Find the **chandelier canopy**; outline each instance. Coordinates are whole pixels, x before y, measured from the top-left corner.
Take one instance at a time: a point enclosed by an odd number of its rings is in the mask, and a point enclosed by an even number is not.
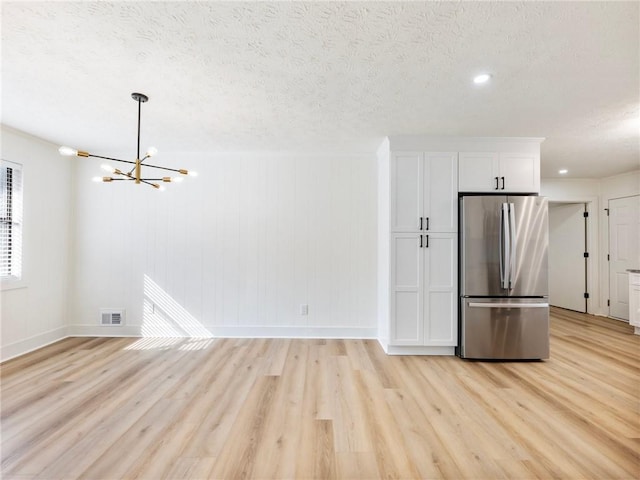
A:
[[[196,172],[191,171],[184,169],[177,169],[144,163],[143,162],[156,154],[158,150],[154,147],[150,147],[142,158],[140,155],[140,135],[141,113],[141,104],[149,100],[147,96],[141,93],[132,93],[131,96],[138,104],[137,145],[137,155],[135,161],[125,160],[93,154],[65,146],[59,147],[59,153],[66,156],[91,157],[133,165],[128,171],[124,171],[103,163],[102,168],[115,176],[94,177],[95,181],[103,182],[124,181],[132,181],[136,184],[146,184],[160,190],[164,189],[159,182],[166,183],[182,181],[185,175],[193,176],[197,176]],[[164,176],[155,178],[142,176],[142,166],[156,169],[177,173],[177,176]]]

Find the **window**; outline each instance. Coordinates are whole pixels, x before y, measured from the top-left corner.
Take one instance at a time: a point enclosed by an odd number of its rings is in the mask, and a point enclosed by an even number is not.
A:
[[[0,170],[0,280],[20,280],[22,275],[22,169],[21,165],[8,161],[2,160]]]

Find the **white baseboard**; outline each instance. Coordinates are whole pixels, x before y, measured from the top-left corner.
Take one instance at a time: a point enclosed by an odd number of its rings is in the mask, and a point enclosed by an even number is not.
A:
[[[59,328],[35,335],[31,337],[0,347],[0,361],[2,362],[25,354],[61,340],[69,336],[68,331],[68,326],[59,327]]]
[[[394,346],[388,345],[384,350],[387,355],[423,355],[446,356],[455,356],[455,346]]]
[[[208,333],[197,338],[327,338],[350,339],[376,339],[376,328],[356,327],[313,327],[279,326],[275,327],[261,326],[205,326],[202,330]],[[83,336],[116,337],[126,336],[135,337],[144,337],[150,335],[143,335],[141,326],[137,325],[111,326],[87,325],[74,325],[69,327],[69,336]],[[152,337],[163,337],[160,335],[152,335]]]
[[[375,339],[377,333],[376,328],[356,327],[302,327],[290,326],[267,327],[261,326],[257,327],[247,326],[226,326],[222,327],[212,326],[207,327],[214,337],[231,338],[316,338],[339,339]]]
[[[377,339],[376,328],[360,327],[269,327],[261,326],[257,327],[249,326],[208,326],[207,330],[211,334],[203,338],[299,338],[354,339]],[[140,325],[109,326],[89,325],[73,325],[66,327],[61,327],[0,348],[0,361],[4,361],[27,353],[68,337],[143,337]],[[436,355],[451,356],[455,354],[455,346],[392,346],[386,345],[378,340],[387,355]]]

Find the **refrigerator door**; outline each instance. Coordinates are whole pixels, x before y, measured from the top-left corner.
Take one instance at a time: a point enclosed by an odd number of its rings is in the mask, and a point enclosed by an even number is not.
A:
[[[549,359],[549,307],[547,299],[489,298],[462,298],[461,310],[462,314],[461,325],[461,343],[460,356],[464,358],[479,359]]]
[[[510,222],[511,252],[509,271],[510,289],[508,295],[513,296],[548,296],[548,203],[546,197],[532,196],[509,196],[506,201],[509,206]]]
[[[548,224],[547,201],[545,197],[531,196],[465,196],[460,198],[461,243],[461,296],[548,296],[547,256],[548,252]]]
[[[461,296],[498,296],[507,295],[508,290],[503,288],[506,271],[506,243],[507,237],[504,236],[505,220],[502,214],[504,205],[507,201],[507,196],[464,196],[460,198],[461,246],[460,250],[461,284]]]

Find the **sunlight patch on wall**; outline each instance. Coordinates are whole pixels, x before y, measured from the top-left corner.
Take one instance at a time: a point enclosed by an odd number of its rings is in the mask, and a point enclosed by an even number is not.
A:
[[[208,338],[213,337],[212,333],[204,327],[201,323],[154,281],[148,275],[144,275],[144,289],[143,322],[140,333],[144,337],[175,337]]]

